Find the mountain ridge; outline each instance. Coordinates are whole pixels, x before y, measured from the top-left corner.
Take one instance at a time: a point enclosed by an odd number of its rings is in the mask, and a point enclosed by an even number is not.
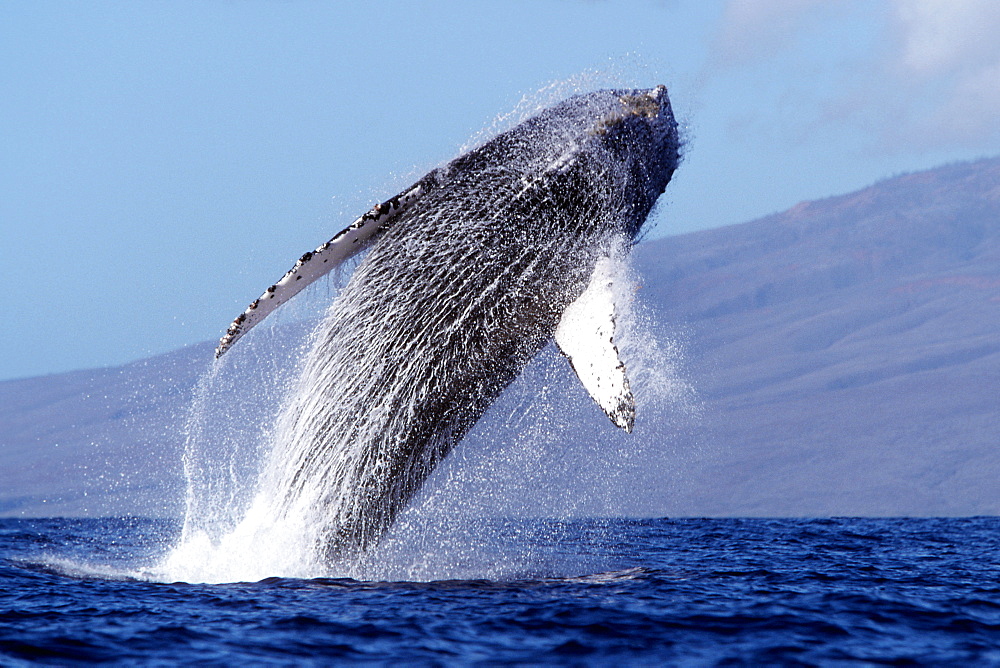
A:
[[[655,315],[653,328],[661,341],[684,339],[684,375],[703,398],[702,423],[678,430],[669,411],[648,416],[637,459],[625,473],[642,498],[611,510],[630,515],[799,515],[1000,514],[1000,271],[1000,158],[991,158],[892,177],[852,193],[806,202],[758,220],[644,242],[634,252],[641,304]],[[9,464],[0,471],[0,514],[180,514],[183,503],[183,425],[198,377],[211,363],[211,342],[122,366],[0,382],[0,456]],[[561,433],[554,448],[607,439],[606,424],[589,418]],[[600,514],[601,506],[578,508]]]

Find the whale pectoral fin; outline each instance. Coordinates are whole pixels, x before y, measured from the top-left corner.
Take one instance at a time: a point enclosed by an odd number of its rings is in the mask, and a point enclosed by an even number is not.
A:
[[[272,285],[241,314],[236,318],[220,341],[215,352],[216,359],[227,351],[235,342],[282,304],[288,301],[306,287],[370,245],[394,222],[398,215],[433,186],[429,179],[424,179],[399,195],[374,207],[328,241],[313,251],[305,253],[279,281]]]
[[[620,359],[614,340],[615,328],[615,310],[610,259],[602,258],[596,265],[589,284],[585,291],[565,309],[555,334],[556,343],[571,365],[584,387],[613,423],[627,432],[632,432],[635,416],[635,402],[629,386],[624,363]]]

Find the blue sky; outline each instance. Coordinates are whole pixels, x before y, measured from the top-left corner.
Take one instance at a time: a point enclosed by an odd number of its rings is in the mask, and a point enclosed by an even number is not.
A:
[[[322,243],[376,201],[386,198],[503,121],[502,115],[564,92],[608,85],[667,85],[688,140],[687,156],[657,215],[656,237],[750,220],[813,199],[853,190],[897,173],[1000,153],[1000,4],[991,0],[772,0],[765,2],[512,0],[463,2],[11,2],[0,4],[0,274],[9,306],[0,326],[0,379],[116,364],[218,337],[248,302],[284,273],[301,253]]]

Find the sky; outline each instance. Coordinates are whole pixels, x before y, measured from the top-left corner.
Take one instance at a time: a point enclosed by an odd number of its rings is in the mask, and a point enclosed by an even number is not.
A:
[[[667,85],[686,140],[684,161],[658,208],[651,238],[748,221],[807,201],[854,190],[897,174],[1000,153],[1000,3],[989,0],[717,0],[464,0],[346,3],[294,1],[136,2],[38,2],[0,2],[0,278],[9,307],[0,324],[0,380],[118,364],[219,337],[237,314],[306,252],[326,240],[361,214],[538,102],[594,87]]]

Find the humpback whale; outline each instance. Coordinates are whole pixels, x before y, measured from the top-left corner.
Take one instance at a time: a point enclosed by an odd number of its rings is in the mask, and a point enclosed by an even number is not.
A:
[[[432,471],[540,350],[553,338],[592,398],[618,428],[632,431],[636,407],[616,345],[612,258],[633,242],[680,161],[680,140],[665,86],[639,90],[603,90],[568,98],[425,175],[402,193],[372,208],[333,238],[302,257],[235,320],[220,341],[215,356],[222,356],[251,328],[309,284],[362,251],[367,251],[315,332],[296,389],[282,412],[261,487],[277,517],[322,517],[313,539],[330,561],[362,553],[377,543]]]

